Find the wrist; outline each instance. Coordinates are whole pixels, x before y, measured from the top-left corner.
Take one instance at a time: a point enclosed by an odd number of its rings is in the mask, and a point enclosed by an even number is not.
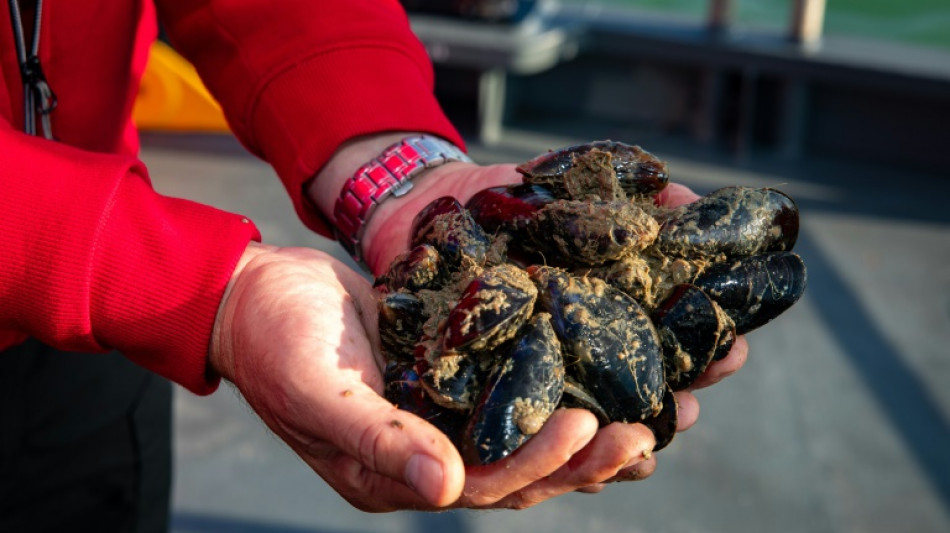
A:
[[[335,225],[336,235],[342,246],[358,261],[371,268],[365,261],[366,235],[369,225],[379,218],[378,210],[391,211],[401,209],[401,197],[417,197],[418,193],[406,194],[415,189],[420,178],[432,170],[454,162],[471,162],[462,150],[448,141],[428,134],[408,134],[401,132],[355,139],[341,147],[328,164],[316,177],[308,190],[322,211],[328,215],[332,198],[332,219]],[[338,191],[335,197],[330,195],[330,191]]]
[[[341,144],[330,159],[309,183],[307,187],[307,194],[312,202],[326,218],[332,221],[335,203],[346,181],[365,163],[378,156],[389,146],[403,138],[418,133],[408,132],[388,132],[353,138]]]
[[[208,372],[233,382],[234,368],[234,341],[230,334],[231,329],[227,326],[232,323],[236,308],[240,299],[239,280],[242,274],[261,258],[278,249],[274,246],[251,241],[240,258],[233,272],[220,301],[214,322],[208,354]]]
[[[465,198],[459,198],[464,188],[456,186],[477,178],[479,166],[473,163],[463,162],[452,162],[435,168],[425,170],[413,179],[413,189],[411,193],[397,198],[390,198],[379,206],[373,216],[368,222],[363,237],[363,261],[374,275],[381,275],[395,256],[408,249],[410,237],[409,232],[415,216],[434,200],[444,196],[454,196],[464,204]]]

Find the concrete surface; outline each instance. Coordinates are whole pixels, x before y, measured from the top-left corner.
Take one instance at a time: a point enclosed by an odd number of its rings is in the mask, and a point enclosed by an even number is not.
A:
[[[809,287],[803,299],[777,321],[749,336],[752,357],[742,371],[725,382],[697,394],[703,408],[698,424],[660,453],[658,471],[647,481],[614,485],[598,495],[570,494],[526,511],[366,514],[353,510],[270,433],[227,386],[206,399],[176,390],[174,532],[354,533],[373,532],[721,532],[950,532],[950,305],[950,175],[926,176],[818,162],[790,167],[778,161],[743,167],[697,160],[651,148],[669,161],[674,177],[703,193],[725,184],[778,185],[799,201],[804,226],[797,248],[809,268]],[[242,153],[231,139],[149,137],[143,154],[158,190],[246,214],[255,220],[269,242],[339,250],[335,244],[311,235],[295,218],[289,201],[269,167]],[[521,161],[543,150],[578,140],[510,134],[499,149],[470,148],[479,162]]]

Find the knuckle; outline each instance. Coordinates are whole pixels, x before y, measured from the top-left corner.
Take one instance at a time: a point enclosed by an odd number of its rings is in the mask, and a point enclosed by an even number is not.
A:
[[[597,483],[599,484],[590,485],[576,489],[575,492],[583,493],[588,494],[596,494],[602,492],[605,488],[605,483]]]
[[[355,434],[354,441],[356,444],[356,458],[363,467],[373,472],[378,472],[378,465],[377,461],[380,450],[385,449],[386,432],[382,430],[379,424],[368,424],[361,427],[357,424],[351,429]]]
[[[505,507],[514,510],[524,510],[532,507],[543,501],[543,498],[532,497],[522,491],[514,494],[504,503],[506,503]]]
[[[479,493],[467,493],[465,497],[466,502],[464,506],[474,508],[491,508],[502,499],[493,495],[477,492]]]
[[[581,473],[573,480],[576,487],[580,488],[597,484],[612,476],[616,469],[601,468],[603,469],[592,470]]]

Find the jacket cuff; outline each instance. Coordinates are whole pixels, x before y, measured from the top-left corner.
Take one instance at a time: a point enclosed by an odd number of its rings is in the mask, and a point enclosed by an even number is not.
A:
[[[145,178],[132,175],[117,188],[95,238],[89,306],[91,330],[101,346],[117,349],[137,363],[199,394],[207,394],[215,390],[221,379],[208,372],[208,351],[214,322],[222,296],[239,259],[250,241],[261,239],[258,230],[249,219],[190,201],[162,196],[154,192]]]

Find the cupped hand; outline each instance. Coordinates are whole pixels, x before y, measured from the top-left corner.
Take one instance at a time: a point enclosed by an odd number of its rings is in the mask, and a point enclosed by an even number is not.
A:
[[[218,314],[210,354],[212,369],[233,383],[262,420],[346,500],[359,509],[370,511],[456,507],[526,507],[562,493],[579,489],[596,492],[604,481],[648,476],[653,467],[650,452],[654,443],[652,433],[640,424],[612,424],[598,431],[596,419],[587,410],[559,409],[536,436],[511,456],[487,466],[465,467],[456,449],[442,433],[418,417],[395,408],[382,397],[381,361],[375,350],[375,295],[366,279],[324,253],[300,248],[281,249],[252,243],[238,267]]]
[[[383,398],[382,361],[376,349],[376,295],[365,278],[329,256],[311,249],[281,249],[252,243],[241,260],[219,311],[210,353],[211,369],[233,382],[260,418],[338,493],[358,509],[377,512],[404,509],[528,507],[569,491],[598,492],[609,482],[644,479],[656,468],[653,434],[643,425],[614,423],[599,429],[594,415],[580,409],[559,409],[536,436],[508,457],[490,465],[466,467],[451,442],[433,426],[412,414],[397,409]],[[512,165],[479,166],[465,163],[451,163],[425,173],[411,195],[384,203],[372,218],[364,250],[375,274],[406,248],[409,226],[416,213],[435,198],[449,194],[464,202],[483,188],[520,181]],[[695,387],[710,385],[737,370],[745,360],[747,346],[741,337],[728,357],[712,365]],[[689,391],[677,392],[680,432],[691,426],[698,416],[699,404]],[[663,201],[684,203],[696,197],[690,190],[671,185]]]
[[[210,355],[212,367],[233,383],[262,420],[345,499],[358,508],[370,511],[447,505],[456,499],[464,483],[464,471],[452,444],[435,428],[414,417],[403,415],[381,397],[382,377],[374,348],[375,300],[371,287],[363,277],[322,252],[299,248],[282,249],[252,244],[236,271],[218,314]]]

